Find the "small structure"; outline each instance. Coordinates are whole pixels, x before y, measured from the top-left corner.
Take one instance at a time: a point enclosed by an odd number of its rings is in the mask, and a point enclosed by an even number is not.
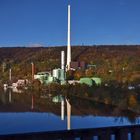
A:
[[[8,84],[4,84],[3,86],[5,91],[8,87]]]
[[[85,85],[92,86],[94,84],[93,80],[90,78],[80,78],[80,83],[83,84],[87,84]]]
[[[74,85],[78,83],[80,83],[80,81],[78,80],[68,80],[68,84]]]
[[[48,72],[38,72],[35,76],[34,74],[34,79],[37,80],[38,80],[42,83],[40,84],[48,84],[54,82],[56,82],[56,79],[50,75],[52,74]]]
[[[128,86],[129,91],[130,90],[134,90],[135,88],[136,87],[129,85],[131,86]]]
[[[55,79],[64,80],[65,79],[64,76],[65,78],[64,71],[65,70],[59,69],[53,69],[53,77],[57,78]]]
[[[101,78],[97,77],[93,77],[91,78],[95,83],[97,85],[101,85],[102,81],[101,82]]]
[[[28,80],[20,79],[17,81],[18,86],[25,86],[28,82]]]
[[[64,99],[62,96],[63,95],[58,95],[54,97],[53,96],[52,100],[54,103],[58,103],[65,100]]]
[[[88,64],[87,67],[88,69],[92,68],[96,68],[98,67],[94,64]]]
[[[19,87],[18,86],[18,84],[16,83],[12,83],[12,87],[15,88]]]
[[[84,78],[80,78],[80,83],[83,84],[87,84],[88,86],[92,86],[93,84],[100,85],[101,85],[101,78],[96,77],[92,77],[90,78],[86,77]]]
[[[64,84],[65,83],[66,75],[64,69],[63,69],[57,68],[59,69],[54,69],[53,72],[53,77],[57,79],[59,82],[59,83]]]
[[[77,61],[73,61],[70,63],[70,67],[75,70],[79,68],[79,63]]]
[[[29,82],[26,78],[25,80],[23,79],[19,79],[16,83],[12,83],[12,88],[25,87]]]
[[[80,61],[72,61],[70,64],[70,68],[75,70],[78,69],[86,69],[86,63],[83,61],[78,62]]]

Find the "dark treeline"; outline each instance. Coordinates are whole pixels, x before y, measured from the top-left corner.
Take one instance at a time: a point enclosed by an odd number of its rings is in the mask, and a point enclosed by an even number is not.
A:
[[[96,69],[90,69],[85,72],[85,71],[80,70],[76,71],[74,75],[74,79],[78,79],[81,77],[86,76],[90,76],[92,75],[101,77],[104,81],[117,80],[115,81],[126,83],[126,82],[130,83],[135,81],[139,81],[140,77],[140,45],[94,45],[92,46],[73,46],[72,49],[72,60],[75,61],[84,61],[88,64],[91,64],[96,65]],[[49,71],[55,68],[60,68],[61,51],[64,50],[66,55],[66,46],[61,46],[63,47],[10,47],[6,47],[0,48],[0,67],[1,75],[0,79],[3,80],[7,80],[8,74],[8,70],[11,66],[12,70],[12,77],[13,79],[18,78],[31,78],[31,62],[35,62],[36,72],[41,71]]]

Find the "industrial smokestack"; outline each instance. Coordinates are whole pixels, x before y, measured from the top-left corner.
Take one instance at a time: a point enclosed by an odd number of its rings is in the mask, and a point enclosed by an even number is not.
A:
[[[63,69],[64,71],[65,65],[65,55],[64,51],[61,51],[61,69]]]
[[[67,70],[70,70],[71,54],[71,50],[70,41],[70,5],[68,5],[68,29],[67,42]]]

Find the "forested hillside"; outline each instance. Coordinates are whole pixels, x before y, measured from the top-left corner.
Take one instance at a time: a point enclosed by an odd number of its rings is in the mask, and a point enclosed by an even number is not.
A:
[[[106,46],[73,46],[72,49],[72,60],[75,61],[84,61],[88,64],[92,64],[96,65],[96,69],[90,70],[86,72],[88,73],[92,73],[97,76],[100,76],[102,79],[107,80],[115,80],[123,82],[128,82],[139,81],[140,77],[140,46],[138,45],[125,46],[121,45],[110,46],[104,45]],[[11,66],[12,70],[12,77],[13,79],[20,78],[30,78],[31,76],[31,62],[34,62],[36,68],[36,72],[41,71],[49,71],[53,69],[54,68],[59,68],[60,66],[61,51],[64,50],[66,55],[66,46],[62,47],[44,47],[32,48],[20,47],[4,48],[0,48],[0,68],[1,74],[0,79],[4,80],[8,79],[8,70]],[[81,72],[80,70],[75,73],[75,78],[77,73],[77,75]]]

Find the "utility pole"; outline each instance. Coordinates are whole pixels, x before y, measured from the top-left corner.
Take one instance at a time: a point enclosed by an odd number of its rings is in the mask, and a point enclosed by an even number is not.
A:
[[[2,72],[4,73],[5,72],[6,64],[7,63],[3,62],[2,67]]]
[[[34,71],[35,73],[34,67],[34,63],[33,62],[31,63],[32,67],[32,82],[34,79]]]
[[[12,78],[11,77],[11,67],[9,70],[9,80],[11,83]]]

